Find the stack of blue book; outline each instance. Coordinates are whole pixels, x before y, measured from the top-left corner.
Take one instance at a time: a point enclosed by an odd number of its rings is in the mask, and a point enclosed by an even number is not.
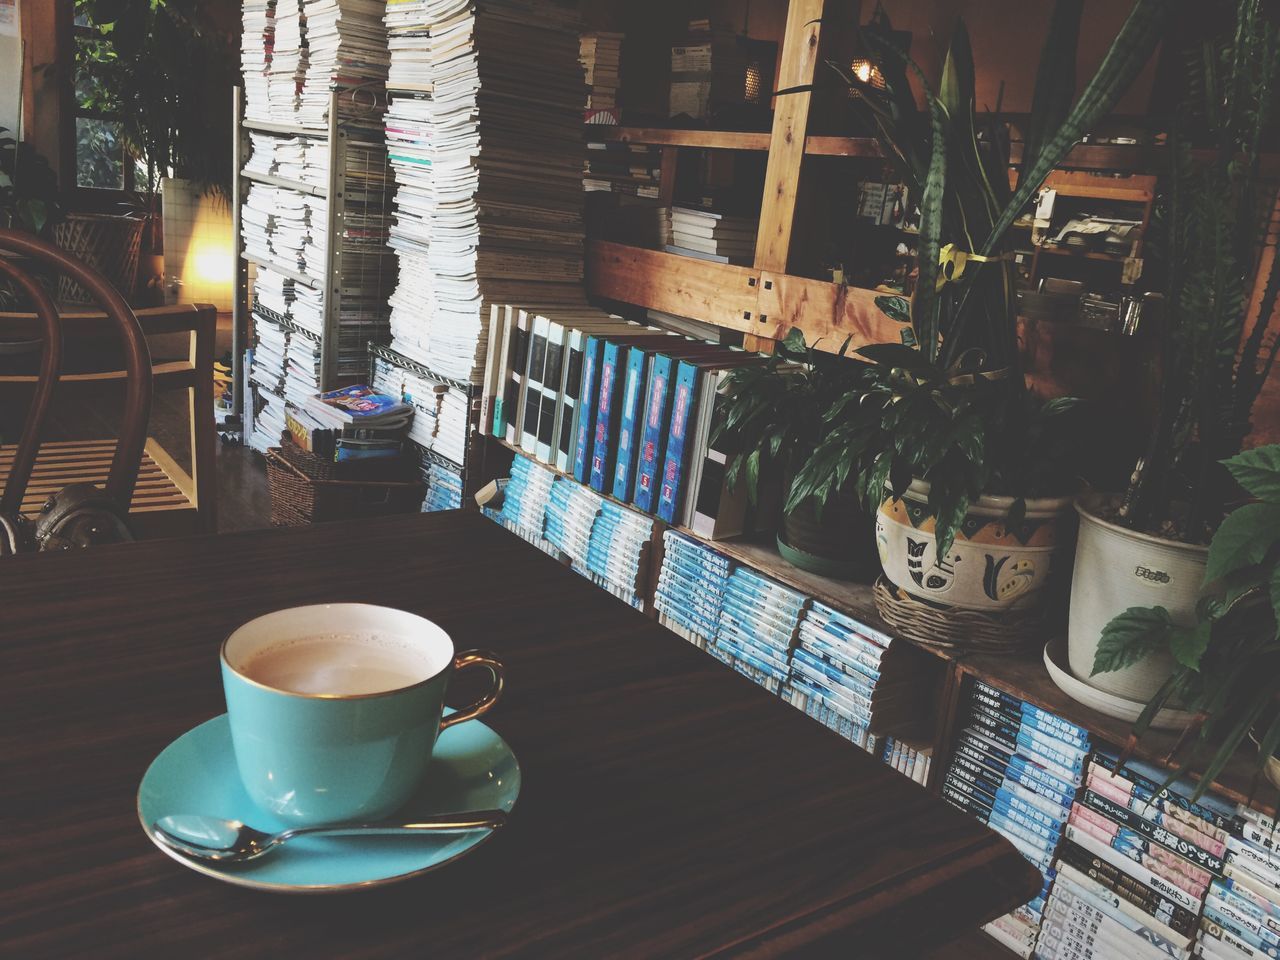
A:
[[[1198,943],[1202,956],[1211,960],[1234,960],[1239,957],[1280,957],[1280,821],[1242,804],[1225,840],[1224,876],[1214,879],[1205,906]]]
[[[601,498],[582,486],[557,476],[553,482],[546,506],[544,536],[573,562],[579,562],[586,557],[592,534],[592,529],[601,510]]]
[[[1029,903],[985,926],[986,931],[1021,957],[1032,956],[1045,912],[1046,898],[1054,878],[1053,863],[1076,794],[1083,780],[1083,768],[1091,746],[1087,731],[1055,715],[976,679],[970,687],[958,737],[942,791],[945,800],[973,815],[1008,838],[1021,853],[1042,872],[1045,882],[1039,894]]]
[[[460,474],[424,458],[422,464],[422,473],[426,488],[426,494],[422,507],[422,512],[431,512],[461,508],[462,503],[463,482]]]
[[[504,490],[502,507],[497,510],[485,510],[486,514],[512,532],[546,552],[556,556],[557,550],[544,536],[545,513],[555,474],[525,457],[517,456],[513,460],[510,478]]]
[[[778,693],[790,674],[791,647],[804,609],[809,600],[806,596],[747,567],[739,566],[733,570],[726,583],[714,644],[707,645],[708,652],[774,693]]]
[[[661,624],[700,648],[712,647],[717,632],[731,563],[726,557],[668,528],[664,533],[664,556],[654,602]]]
[[[872,696],[880,677],[881,658],[891,642],[890,637],[815,600],[799,625],[799,645],[792,658],[791,671],[782,693],[784,699],[868,751],[876,750],[876,738],[870,734]]]
[[[599,497],[600,510],[592,529],[586,556],[582,561],[573,563],[574,569],[605,589],[639,609],[643,607],[643,594],[645,586],[643,563],[644,549],[652,537],[653,522],[650,518]]]

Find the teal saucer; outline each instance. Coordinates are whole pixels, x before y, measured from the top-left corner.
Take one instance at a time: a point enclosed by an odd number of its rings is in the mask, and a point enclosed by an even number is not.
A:
[[[494,833],[489,830],[457,835],[369,837],[303,837],[291,841],[262,859],[245,863],[217,865],[194,861],[154,841],[149,826],[162,816],[193,812],[240,821],[272,833],[288,825],[257,808],[244,792],[236,767],[225,713],[189,731],[168,746],[151,764],[140,783],[137,801],[138,814],[145,832],[161,851],[188,868],[234,885],[285,893],[330,892],[365,888],[399,881],[436,869],[468,853]],[[486,809],[512,810],[520,791],[521,773],[516,758],[504,740],[477,719],[445,729],[439,737],[426,780],[416,796],[400,811],[406,821],[429,814]]]

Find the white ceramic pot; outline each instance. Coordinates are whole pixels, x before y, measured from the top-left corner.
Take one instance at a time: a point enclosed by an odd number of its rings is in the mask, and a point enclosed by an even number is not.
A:
[[[929,483],[915,480],[900,500],[886,499],[877,513],[876,537],[885,576],[900,590],[932,604],[995,612],[1030,607],[1039,602],[1057,553],[1069,542],[1073,497],[1028,499],[1025,523],[1013,531],[1004,523],[1014,497],[984,496],[970,507],[947,556],[938,564],[935,549],[935,519],[928,507]]]
[[[1101,519],[1100,515],[1115,499],[1095,494],[1080,498],[1077,504],[1080,522],[1070,600],[1068,631],[1068,654],[1071,671],[1079,679],[1096,688],[1130,700],[1147,703],[1171,674],[1175,663],[1167,652],[1158,652],[1123,670],[1091,675],[1103,628],[1113,617],[1131,607],[1164,607],[1177,624],[1190,626],[1195,623],[1195,606],[1201,594],[1209,547],[1177,542],[1131,530]]]

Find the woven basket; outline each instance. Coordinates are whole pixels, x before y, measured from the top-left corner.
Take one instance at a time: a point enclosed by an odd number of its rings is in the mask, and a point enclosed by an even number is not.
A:
[[[68,214],[64,220],[54,226],[53,235],[58,246],[100,273],[127,299],[132,297],[137,276],[140,246],[144,221],[137,218],[97,214]],[[59,299],[65,303],[90,303],[93,299],[82,286],[68,276],[59,277]]]
[[[925,603],[905,593],[881,576],[875,582],[873,593],[877,611],[895,634],[923,645],[948,651],[982,653],[1010,653],[1021,652],[1044,643],[1048,632],[1048,624],[1043,610],[1013,610],[996,615],[979,611],[954,607],[941,607]]]
[[[327,521],[416,512],[420,509],[425,491],[422,483],[380,478],[340,479],[345,465],[327,462],[294,447],[270,448],[267,453],[267,467],[271,501],[271,521],[274,526],[295,526]]]

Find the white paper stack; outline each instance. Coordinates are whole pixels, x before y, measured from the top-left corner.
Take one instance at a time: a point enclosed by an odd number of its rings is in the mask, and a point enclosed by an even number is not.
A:
[[[255,414],[249,440],[249,444],[251,448],[265,454],[268,448],[279,446],[282,433],[287,429],[285,417],[286,407],[284,400],[270,393],[261,393],[260,398],[264,404]]]
[[[274,38],[268,70],[268,119],[276,122],[297,123],[298,94],[307,72],[307,53],[301,0],[278,0],[276,7]]]
[[[389,57],[383,20],[386,7],[385,0],[303,0],[308,48],[307,72],[299,95],[298,121],[310,126],[324,125],[328,119],[331,89],[337,89],[337,109],[341,118],[358,118],[374,122],[379,121],[385,106],[385,86]]]
[[[266,120],[270,119],[269,102],[269,75],[275,36],[276,0],[244,0],[241,58],[245,96],[245,117],[255,120]]]
[[[393,348],[450,378],[479,382],[482,377],[489,302],[581,302],[582,252],[581,127],[584,96],[574,15],[547,0],[423,0],[388,7],[393,74],[411,78],[412,96],[395,97],[388,115],[391,161],[399,187],[396,196],[397,222],[390,239],[400,258],[400,285],[391,300]],[[530,70],[529,51],[537,50],[537,70]]]
[[[749,264],[753,258],[759,219],[743,216],[732,216],[695,207],[673,207],[671,214],[672,242],[666,248],[668,252],[722,263]]]
[[[276,394],[284,389],[290,332],[283,327],[260,316],[255,316],[254,332],[255,340],[250,376],[252,382],[262,387],[264,391]]]

